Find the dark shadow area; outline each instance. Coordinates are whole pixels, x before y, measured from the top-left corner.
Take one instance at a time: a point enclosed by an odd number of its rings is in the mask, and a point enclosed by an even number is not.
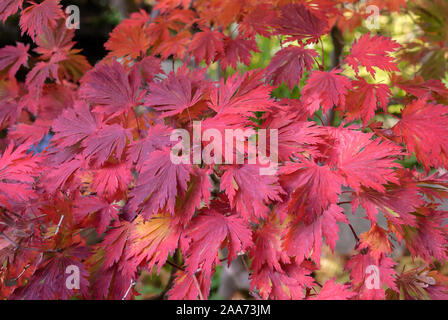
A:
[[[139,8],[128,8],[129,11],[123,9],[125,4],[129,3],[129,1],[103,0],[61,0],[64,12],[68,5],[77,5],[80,10],[80,29],[76,30],[74,39],[77,43],[75,47],[83,50],[83,53],[91,64],[95,64],[99,60],[103,58],[107,53],[104,47],[104,43],[108,40],[109,34],[113,29],[127,13]],[[6,45],[12,45],[19,41],[31,45],[31,49],[35,47],[31,39],[26,35],[22,36],[19,26],[19,21],[20,17],[17,13],[16,15],[9,17],[5,23],[0,23],[0,48]]]

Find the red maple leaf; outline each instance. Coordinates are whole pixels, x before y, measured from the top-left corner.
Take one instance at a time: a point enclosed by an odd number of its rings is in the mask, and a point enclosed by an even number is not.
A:
[[[162,42],[157,47],[154,54],[160,54],[165,61],[168,57],[173,56],[174,59],[184,59],[187,49],[188,44],[191,42],[191,33],[188,31],[183,31],[178,33],[174,36],[169,36]]]
[[[137,69],[134,69],[128,74],[122,65],[115,61],[111,65],[103,64],[98,65],[93,69],[88,72],[82,80],[82,85],[80,89],[80,93],[81,97],[95,104],[102,105],[96,109],[108,113],[120,113],[132,107],[140,104],[145,94],[145,90],[140,90],[141,80],[141,76]]]
[[[345,97],[347,94],[348,90],[352,88],[352,84],[348,78],[338,74],[342,71],[338,69],[334,69],[328,72],[322,71],[314,71],[302,90],[302,100],[305,107],[307,108],[309,115],[311,115],[318,110],[321,105],[324,113],[326,112],[334,106],[345,105]]]
[[[224,69],[230,66],[235,69],[237,69],[238,61],[246,65],[249,65],[252,57],[252,52],[259,52],[255,39],[246,39],[239,36],[234,39],[226,36],[223,41],[223,52],[219,53],[217,59],[221,64]]]
[[[131,136],[129,130],[124,128],[119,124],[105,125],[103,125],[90,135],[82,142],[82,146],[84,147],[83,156],[88,160],[92,159],[97,164],[101,165],[113,155],[116,159],[121,160],[127,141],[131,139]]]
[[[197,208],[199,210],[203,203],[208,205],[211,195],[210,191],[212,187],[209,175],[212,171],[205,169],[201,169],[195,166],[192,169],[192,174],[190,175],[190,179],[185,195],[182,199],[177,201],[175,209],[176,213],[176,218],[180,221],[175,221],[178,223],[185,224],[189,222],[195,213]]]
[[[58,76],[61,78],[67,78],[76,81],[80,80],[83,75],[92,67],[84,56],[80,54],[81,49],[74,49],[75,42],[72,40],[74,36],[74,29],[68,29],[65,25],[65,19],[58,19],[55,23],[55,27],[49,26],[45,26],[42,33],[37,37],[35,41],[38,46],[34,51],[42,55],[39,57],[44,60],[51,60],[55,56],[60,57],[59,64]]]
[[[173,129],[166,126],[158,124],[153,127],[149,128],[147,135],[145,138],[132,142],[129,146],[129,150],[127,155],[127,159],[132,163],[136,163],[136,167],[140,171],[144,163],[149,157],[150,153],[156,150],[162,150],[163,148],[171,145],[170,136]]]
[[[110,224],[111,220],[118,220],[118,205],[109,202],[102,198],[93,196],[87,197],[80,197],[74,205],[74,216],[75,220],[79,223],[83,221],[88,215],[93,215],[94,224],[99,235],[106,231],[106,227]]]
[[[375,111],[381,108],[387,112],[387,108],[391,92],[386,84],[370,84],[360,77],[359,80],[352,82],[354,89],[349,91],[346,97],[346,105],[341,107],[346,113],[346,121],[352,121],[356,119],[361,119],[364,126],[375,116]]]
[[[336,205],[332,204],[329,208],[322,213],[316,220],[310,223],[296,219],[285,230],[284,237],[283,247],[289,256],[295,257],[296,262],[300,263],[309,257],[319,265],[320,265],[320,259],[323,237],[325,237],[327,243],[333,251],[338,237],[339,228],[336,222],[348,222],[343,212],[343,209]]]
[[[336,283],[336,280],[334,278],[324,283],[324,284],[319,292],[316,297],[312,297],[308,300],[346,300],[353,297],[357,294],[351,291],[349,285],[339,284],[341,283]]]
[[[0,47],[0,296],[10,299],[135,299],[147,274],[156,268],[162,280],[170,269],[171,277],[162,282],[161,294],[152,298],[187,299],[208,299],[223,261],[227,261],[227,272],[234,261],[247,262],[250,283],[249,294],[256,299],[438,299],[447,297],[448,278],[438,270],[448,259],[448,214],[442,207],[448,195],[448,119],[448,90],[441,79],[444,41],[420,19],[421,37],[407,42],[397,55],[413,68],[422,65],[421,75],[410,80],[392,73],[390,83],[374,83],[359,76],[364,67],[369,77],[398,70],[394,57],[400,45],[389,38],[362,32],[342,61],[344,43],[368,14],[350,11],[357,0],[300,0],[214,0],[210,1],[160,0],[152,9],[131,13],[113,30],[105,45],[109,53],[92,68],[75,41],[75,30],[68,27],[61,0],[0,0],[0,21],[18,22],[22,35],[29,35],[34,43]],[[327,271],[322,254],[334,250],[346,222],[353,231],[355,253],[348,263],[342,260],[348,283],[335,283],[338,278],[320,277]],[[174,128],[196,133],[200,121],[202,163],[179,162],[172,149],[181,141],[170,141]],[[421,259],[428,266],[396,274],[396,243],[406,247],[412,259]],[[351,205],[353,213],[361,214],[371,229],[358,235],[361,225],[348,223],[342,205]],[[80,290],[68,290],[65,281],[70,264],[80,268]],[[382,9],[399,10],[405,0],[370,1]],[[331,55],[331,63],[324,56],[316,65],[317,51]],[[226,164],[221,164],[218,151],[225,151]],[[407,105],[403,109],[389,108],[390,103]],[[327,47],[324,37],[331,37],[334,46]],[[270,50],[279,43],[278,52]],[[433,7],[424,7],[436,15]],[[7,18],[19,11],[17,18]]]
[[[392,251],[392,246],[387,230],[386,230],[379,226],[374,222],[371,228],[368,232],[363,232],[360,236],[360,243],[358,247],[359,250],[368,249],[373,258],[378,259],[383,255],[389,255]]]
[[[393,71],[399,71],[393,57],[389,56],[389,53],[394,51],[400,47],[398,43],[388,38],[378,35],[371,36],[369,32],[355,41],[350,51],[350,55],[347,56],[345,62],[351,66],[355,71],[357,75],[359,71],[359,66],[364,66],[373,78],[375,75],[375,69],[372,67],[376,67],[382,70],[390,72]]]
[[[394,169],[396,156],[402,154],[400,146],[388,141],[383,140],[379,138],[372,141],[373,133],[363,133],[359,131],[344,129],[336,129],[337,142],[336,146],[338,171],[345,179],[347,185],[358,191],[361,185],[367,187],[380,191],[385,191],[383,184],[390,182],[398,183]]]
[[[129,243],[129,235],[133,225],[125,221],[114,223],[111,229],[109,230],[100,244],[96,246],[94,254],[85,262],[89,266],[91,289],[92,293],[91,298],[96,299],[124,299],[126,292],[131,291],[126,297],[127,300],[133,297],[132,288],[132,283],[136,275],[136,265],[127,259],[127,255]]]
[[[189,50],[194,57],[198,64],[205,59],[205,63],[209,64],[214,61],[217,56],[223,53],[223,45],[222,41],[225,35],[217,31],[209,30],[204,30],[199,32],[194,35],[190,44],[189,45]]]
[[[448,89],[444,83],[438,79],[430,79],[425,81],[422,76],[416,76],[413,80],[408,80],[398,76],[396,74],[392,74],[391,80],[393,84],[403,90],[417,98],[427,96],[428,93],[432,95],[438,102],[446,104],[448,103]]]
[[[238,73],[228,77],[226,80],[222,79],[218,87],[212,87],[211,89],[209,107],[219,114],[223,113],[244,114],[255,111],[265,111],[273,104],[270,98],[270,87],[263,84],[262,80],[262,71],[249,71],[241,75]]]
[[[312,287],[314,281],[311,275],[312,271],[295,262],[288,264],[282,264],[282,270],[280,271],[270,269],[267,265],[250,275],[251,285],[251,291],[258,289],[262,298],[265,299],[272,298],[270,299],[287,300],[300,300],[304,298],[304,292],[306,287]]]
[[[43,177],[44,184],[45,188],[48,192],[53,193],[60,188],[69,189],[71,188],[76,189],[80,183],[78,180],[77,183],[73,183],[77,174],[79,170],[84,164],[83,160],[77,158],[59,164],[57,168],[47,172]]]
[[[26,152],[29,147],[25,142],[15,149],[12,143],[5,150],[0,158],[0,203],[4,206],[9,207],[11,201],[25,201],[30,199],[34,194],[32,187],[34,180],[33,176],[35,176],[38,168],[38,163],[36,158]]]
[[[205,299],[208,295],[210,290],[211,278],[205,278],[203,272],[198,272],[195,274],[191,274],[182,270],[178,270],[175,275],[173,287],[169,290],[167,294],[170,300],[188,300]]]
[[[0,70],[3,70],[9,67],[9,72],[8,72],[10,79],[14,78],[14,77],[21,65],[27,67],[29,45],[25,45],[21,43],[17,43],[16,46],[6,46],[0,49]]]
[[[398,123],[392,128],[393,133],[398,137],[399,141],[405,143],[409,153],[414,152],[417,158],[428,171],[431,166],[447,166],[448,144],[448,126],[447,107],[443,105],[437,105],[427,102],[426,98],[421,98],[412,102],[406,106],[402,113],[402,117]]]
[[[36,100],[40,98],[46,79],[58,79],[59,62],[65,60],[65,56],[60,54],[56,54],[51,57],[50,61],[46,62],[42,61],[37,63],[31,71],[27,74],[25,82],[29,90],[29,95],[30,100]],[[28,108],[32,111],[37,112],[36,108]]]
[[[157,110],[163,112],[161,117],[167,117],[182,113],[183,111],[193,107],[196,104],[202,99],[207,87],[207,84],[200,84],[192,77],[182,73],[178,72],[178,74],[171,72],[165,80],[158,82],[154,82],[150,84],[149,94],[147,96],[145,105],[149,107],[153,107]]]
[[[81,261],[88,256],[88,252],[83,248],[72,247],[67,249],[62,253],[57,253],[53,254],[39,264],[38,268],[29,281],[26,286],[22,287],[15,291],[13,296],[17,299],[30,300],[64,300],[68,299],[77,293],[87,296],[89,289],[88,272],[86,267]],[[66,285],[68,274],[66,272],[69,266],[75,266],[79,272],[79,287],[75,291]]]
[[[152,56],[148,56],[136,63],[133,67],[138,69],[141,73],[142,77],[147,83],[151,82],[155,79],[158,74],[162,73],[161,65],[161,61],[159,59]]]
[[[317,43],[322,35],[327,34],[328,22],[316,16],[313,12],[309,10],[302,4],[294,3],[296,4],[288,4],[280,7],[280,17],[274,21],[275,34],[287,35],[289,40],[296,40],[300,41],[307,38],[307,43]]]
[[[0,110],[0,129],[2,130],[6,128],[15,123],[21,111],[21,110],[20,106],[16,103],[10,102],[4,102],[3,104],[2,102],[2,107]],[[48,127],[46,131],[45,133],[48,132]],[[19,136],[17,139],[20,140]],[[26,140],[28,139],[24,139],[22,140]]]
[[[145,220],[141,215],[133,222],[133,226],[129,238],[129,250],[127,254],[128,259],[133,260],[134,265],[142,265],[150,271],[155,264],[159,272],[166,261],[169,254],[173,254],[178,246],[178,242],[181,234],[182,229],[181,225],[174,223],[172,217],[167,213],[162,213],[152,216],[150,220]]]
[[[397,225],[395,228],[397,237],[399,240],[404,239],[407,247],[411,253],[412,257],[420,257],[429,264],[432,264],[434,259],[439,261],[443,261],[447,259],[447,253],[446,249],[448,244],[446,227],[443,226],[445,220],[448,216],[448,211],[437,210],[437,205],[427,205],[416,210],[416,218],[417,222],[415,226],[401,226]]]
[[[155,6],[156,9],[160,9],[161,12],[166,12],[176,8],[180,6],[186,9],[187,8],[190,6],[191,0],[161,0],[160,2],[159,0]]]
[[[322,211],[327,209],[331,204],[335,204],[338,200],[338,196],[341,192],[341,187],[343,180],[339,174],[326,165],[320,165],[312,161],[306,159],[297,163],[290,162],[279,169],[280,180],[280,184],[289,195],[286,204],[288,213],[293,213],[299,216],[303,215],[305,210],[310,213],[310,218],[320,215]]]
[[[150,18],[148,14],[142,10],[141,11],[132,13],[130,17],[124,20],[117,26],[113,30],[110,34],[110,37],[104,45],[107,50],[112,52],[108,55],[118,58],[123,58],[133,60],[145,55],[153,43],[148,31],[145,27],[147,22]]]
[[[93,170],[92,176],[93,176],[91,187],[98,195],[108,197],[113,197],[118,191],[126,190],[128,185],[133,181],[133,178],[130,166],[127,162],[120,162],[115,164],[107,163],[100,168]]]
[[[415,181],[410,180],[406,177],[400,177],[400,180],[398,184],[390,183],[385,186],[385,191],[379,191],[361,187],[361,191],[354,195],[352,202],[353,213],[359,205],[364,208],[368,219],[373,223],[377,222],[376,216],[380,211],[391,221],[401,225],[408,225],[415,226],[416,222],[413,213],[416,209],[424,204],[424,202],[420,194],[420,190]]]
[[[228,265],[241,252],[252,245],[251,231],[243,219],[235,215],[230,215],[226,216],[214,209],[205,209],[193,219],[186,236],[191,240],[186,253],[186,271],[193,275],[200,267],[205,277],[209,278],[213,268],[219,261],[218,252],[221,246],[225,243],[228,249]]]
[[[263,167],[259,165],[246,164],[248,165],[228,166],[224,168],[224,173],[221,178],[221,189],[225,191],[230,201],[231,205],[244,219],[254,221],[260,218],[265,218],[269,210],[267,206],[270,202],[277,201],[281,201],[280,195],[284,193],[278,182],[278,177],[270,175],[260,175],[260,169]]]
[[[385,298],[385,292],[383,288],[385,286],[397,292],[396,279],[396,272],[394,269],[396,262],[390,258],[384,255],[377,259],[368,253],[366,254],[358,253],[349,260],[346,265],[346,269],[351,270],[350,277],[352,279],[353,287],[353,291],[358,292],[358,299],[373,300],[380,300]],[[378,283],[378,287],[374,286]]]
[[[274,20],[276,17],[276,12],[270,3],[257,3],[252,9],[249,13],[245,15],[242,21],[241,20],[240,28],[245,37],[253,37],[257,34],[266,37],[271,37],[271,31],[269,27],[273,24]]]
[[[165,147],[164,149],[155,151],[151,153],[149,158],[144,164],[139,177],[134,188],[130,193],[131,198],[129,204],[131,209],[136,212],[139,207],[143,207],[141,213],[145,218],[149,218],[160,210],[165,208],[170,213],[174,215],[175,211],[175,203],[177,195],[186,191],[187,187],[187,183],[190,179],[190,166],[183,164],[174,164],[170,158],[171,150]]]
[[[305,112],[299,100],[292,100],[288,101],[282,101],[289,105],[285,108],[277,108],[272,110],[261,125],[262,128],[268,131],[266,141],[270,141],[271,137],[271,130],[274,129],[278,130],[277,134],[278,146],[278,154],[280,161],[287,161],[303,152],[311,153],[315,152],[315,145],[321,141],[320,136],[322,132],[319,127],[315,126],[311,122],[303,120],[303,115]],[[269,142],[267,143],[268,152],[270,152]],[[292,104],[296,102],[298,103],[296,105]]]
[[[319,54],[314,50],[291,45],[277,52],[266,69],[266,79],[268,82],[273,81],[273,85],[279,85],[285,82],[291,89],[296,85],[298,85],[305,70],[311,71],[314,63],[313,57],[317,56]]]
[[[62,6],[59,4],[59,0],[46,0],[40,3],[35,3],[30,1],[31,6],[30,6],[23,10],[20,20],[20,25],[22,32],[22,36],[26,32],[31,38],[36,39],[37,36],[43,33],[46,26],[54,26],[55,22],[58,18],[64,18],[64,14],[62,10]]]
[[[65,25],[65,19],[59,19],[54,23],[56,23],[55,27],[49,26],[44,26],[42,31],[39,35],[35,40],[35,41],[38,46],[34,51],[40,54],[42,59],[50,59],[53,54],[58,53],[68,53],[72,49],[75,44],[73,40],[75,33],[74,29],[68,29]]]
[[[282,248],[282,226],[276,217],[274,212],[267,221],[257,230],[253,234],[253,238],[254,246],[249,249],[248,255],[252,260],[251,269],[257,272],[264,267],[281,272],[282,268],[281,264],[286,264],[290,262],[290,258]]]
[[[55,133],[54,139],[58,141],[58,146],[63,147],[68,147],[76,144],[95,133],[98,125],[98,121],[90,111],[88,104],[81,101],[74,104],[74,108],[65,109],[61,115],[53,122],[52,129]]]
[[[1,19],[4,23],[5,22],[7,18],[11,15],[15,14],[18,10],[22,8],[23,4],[23,0],[5,0],[0,3],[0,21]]]

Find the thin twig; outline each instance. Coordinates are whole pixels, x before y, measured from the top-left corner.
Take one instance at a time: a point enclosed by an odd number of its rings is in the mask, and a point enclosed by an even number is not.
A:
[[[324,122],[317,112],[315,114],[320,121],[321,121],[321,125],[323,126],[326,124]]]
[[[320,37],[319,41],[320,39],[322,54],[322,68],[325,69],[325,60],[324,55],[325,55],[324,51],[324,47],[322,39]],[[322,71],[324,71],[323,69]]]
[[[340,206],[338,205],[349,204],[353,203],[350,201],[345,201],[343,202],[338,202],[337,205]]]
[[[250,270],[248,265],[243,256],[241,256],[240,259],[241,259],[243,264],[246,269],[246,270],[250,276]]]
[[[135,286],[136,282],[134,279],[131,279],[130,285],[127,290],[125,294],[122,299],[123,300],[125,300],[127,297],[129,293],[133,286]]]
[[[168,260],[166,262],[173,267],[184,272],[185,272],[185,269],[184,268],[180,266],[175,263]]]
[[[25,266],[24,267],[22,271],[14,280],[16,281],[20,279],[21,277],[30,266],[30,264],[29,264]]]
[[[193,280],[195,283],[196,287],[198,291],[200,300],[205,300],[203,295],[198,281],[195,274],[193,276]]]
[[[203,295],[198,281],[195,274],[193,274],[193,280],[198,291],[200,300],[205,300]],[[186,272],[184,268],[180,266],[175,263],[168,260],[167,259],[167,263],[173,267],[183,272]]]
[[[63,220],[65,216],[63,215],[62,215],[57,226],[56,231],[55,229],[55,234],[53,235],[57,235],[61,226]]]
[[[357,243],[359,243],[360,240],[355,231],[352,225],[349,223],[349,226],[355,238]]]

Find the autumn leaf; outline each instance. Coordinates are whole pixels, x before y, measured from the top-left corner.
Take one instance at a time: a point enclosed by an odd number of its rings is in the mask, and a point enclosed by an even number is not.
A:
[[[118,113],[123,112],[129,108],[139,105],[144,96],[145,91],[140,90],[141,78],[140,73],[135,69],[128,74],[122,65],[115,61],[110,65],[98,65],[86,74],[82,81],[82,85],[80,89],[80,93],[83,98],[94,103],[102,106],[96,109],[109,113]]]
[[[209,64],[214,61],[216,56],[224,52],[223,45],[222,41],[224,37],[221,32],[210,30],[205,30],[195,34],[192,39],[191,43],[189,45],[189,50],[195,58],[196,62],[198,64],[205,59],[205,63]]]
[[[337,159],[337,164],[338,170],[345,179],[347,185],[348,185],[358,192],[360,185],[380,191],[386,190],[383,185],[389,182],[399,182],[394,175],[394,167],[398,166],[394,162],[396,156],[401,154],[401,148],[392,142],[379,139],[372,140],[374,134],[363,133],[358,131],[354,131],[341,129],[336,132],[338,143],[336,149],[338,154]]]
[[[249,66],[252,56],[252,52],[260,52],[254,39],[246,39],[242,37],[238,37],[234,39],[230,37],[224,37],[223,42],[223,49],[221,53],[218,53],[217,58],[221,64],[224,70],[229,66],[236,69],[239,62]]]
[[[364,126],[375,116],[375,112],[379,109],[382,109],[387,112],[387,108],[391,92],[386,84],[370,84],[361,78],[359,80],[352,83],[354,90],[351,90],[347,93],[345,106],[340,106],[347,114],[346,121],[352,121],[356,119],[361,119]]]
[[[292,89],[294,86],[299,84],[305,70],[310,71],[314,63],[313,58],[317,56],[317,52],[313,50],[295,46],[289,46],[278,51],[271,61],[266,70],[266,77],[268,82],[273,81],[273,85],[279,85],[284,82]]]
[[[112,52],[109,54],[117,58],[124,58],[134,60],[141,56],[144,56],[149,49],[152,43],[149,33],[145,27],[146,23],[149,19],[149,15],[144,11],[132,13],[130,18],[124,20],[117,26],[113,30],[110,34],[110,37],[104,45],[107,50]]]
[[[378,35],[371,36],[369,32],[356,40],[351,48],[350,53],[346,58],[345,62],[351,66],[355,71],[357,75],[359,71],[359,66],[364,66],[371,75],[375,77],[375,70],[373,67],[389,72],[394,71],[399,71],[393,57],[388,54],[393,52],[401,46],[398,43],[388,38]]]
[[[267,204],[274,201],[281,201],[280,195],[284,193],[278,182],[278,180],[275,176],[267,175],[260,175],[260,170],[263,166],[247,164],[249,165],[231,166],[224,169],[224,173],[221,179],[221,188],[226,192],[231,204],[239,214],[247,220],[254,220],[266,217],[268,210]]]
[[[26,33],[32,38],[35,39],[39,34],[43,33],[45,26],[53,26],[57,18],[63,18],[64,14],[58,0],[46,0],[40,3],[29,2],[32,5],[24,9],[20,19],[20,27],[22,31],[22,35]]]
[[[18,10],[22,8],[23,4],[23,0],[6,0],[1,2],[0,5],[0,21],[1,19],[4,23],[8,17],[16,13]]]
[[[413,101],[402,111],[402,117],[392,129],[393,133],[398,137],[399,141],[405,143],[409,153],[415,153],[417,158],[428,171],[431,166],[446,166],[447,151],[446,147],[448,144],[446,131],[448,127],[447,107],[443,105],[436,105],[429,102],[424,98]]]
[[[304,210],[310,213],[312,218],[319,215],[331,205],[336,203],[341,192],[341,187],[343,180],[339,174],[326,165],[321,165],[309,160],[305,160],[296,163],[290,162],[280,169],[280,184],[289,195],[288,199],[286,203],[287,207],[287,212],[301,216]]]
[[[202,99],[205,92],[206,86],[198,86],[196,82],[186,75],[170,73],[166,79],[162,81],[150,84],[150,91],[146,98],[146,102],[145,105],[149,107],[153,107],[157,110],[163,112],[163,117],[171,116],[182,113],[183,111],[193,107],[196,104]]]
[[[0,50],[0,70],[3,70],[9,67],[9,71],[8,73],[10,78],[14,77],[21,65],[27,66],[28,59],[29,55],[28,56],[29,45],[25,45],[21,43],[17,43],[16,46],[6,46]]]
[[[397,292],[396,279],[397,274],[394,268],[396,262],[383,254],[380,258],[375,258],[370,254],[357,253],[346,263],[346,269],[350,270],[350,277],[353,283],[353,291],[357,292],[359,299],[368,300],[381,300],[385,298],[385,292],[384,287],[387,287]]]
[[[352,85],[349,79],[344,76],[339,74],[342,70],[335,69],[329,72],[323,71],[314,71],[302,90],[302,100],[309,113],[307,114],[311,115],[315,112],[322,106],[323,112],[325,113],[334,106],[345,105],[345,97]]]
[[[276,34],[288,35],[289,40],[300,40],[307,39],[307,43],[317,43],[322,35],[327,32],[328,22],[316,16],[313,12],[309,10],[302,4],[295,3],[297,4],[288,4],[280,7],[280,17],[274,21],[275,30]]]
[[[170,157],[171,151],[167,148],[155,151],[151,153],[149,158],[144,164],[139,177],[134,188],[130,193],[131,199],[129,203],[130,207],[133,211],[137,211],[139,207],[142,208],[141,214],[146,218],[150,218],[153,214],[157,213],[159,209],[165,209],[170,213],[174,215],[175,211],[175,203],[178,192],[184,193],[187,188],[187,183],[190,179],[190,174],[191,170],[189,166],[184,164],[177,165],[172,163]]]
[[[177,247],[182,229],[179,224],[173,224],[173,220],[169,213],[161,213],[150,217],[152,218],[146,221],[141,215],[133,222],[134,226],[131,231],[129,241],[129,248],[128,259],[136,260],[133,262],[138,265],[141,265],[150,270],[156,265],[159,273],[170,254],[173,254]]]
[[[323,237],[325,237],[327,243],[333,251],[338,237],[339,228],[336,222],[348,222],[341,208],[336,205],[331,205],[328,209],[323,212],[316,220],[310,223],[296,219],[285,229],[284,236],[283,248],[288,255],[294,257],[297,262],[300,263],[309,257],[320,266],[320,258],[323,241]]]
[[[252,245],[252,241],[251,232],[244,220],[235,215],[226,215],[214,209],[205,209],[191,221],[192,223],[186,236],[192,241],[187,248],[186,259],[186,271],[193,276],[200,267],[205,277],[210,278],[213,267],[219,262],[218,251],[225,241],[228,249],[228,255],[227,260],[229,265],[232,260],[241,252],[242,252],[248,247]]]
[[[316,297],[311,297],[310,300],[347,300],[355,296],[357,294],[350,290],[349,285],[339,284],[341,283],[336,283],[335,279],[331,279],[324,283],[324,284],[319,292]]]
[[[314,282],[313,278],[310,276],[312,271],[295,262],[282,265],[282,271],[272,270],[266,265],[262,268],[251,275],[251,290],[258,289],[262,298],[266,299],[270,298],[280,300],[300,300],[304,298],[304,292],[306,287],[311,287]]]

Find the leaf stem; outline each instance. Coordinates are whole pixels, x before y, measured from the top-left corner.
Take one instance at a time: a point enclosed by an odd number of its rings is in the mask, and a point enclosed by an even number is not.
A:
[[[175,263],[168,260],[166,262],[171,266],[181,271],[185,272],[185,268],[184,268],[180,266]]]
[[[348,224],[355,238],[357,243],[359,243],[360,240],[355,231],[351,223]]]

